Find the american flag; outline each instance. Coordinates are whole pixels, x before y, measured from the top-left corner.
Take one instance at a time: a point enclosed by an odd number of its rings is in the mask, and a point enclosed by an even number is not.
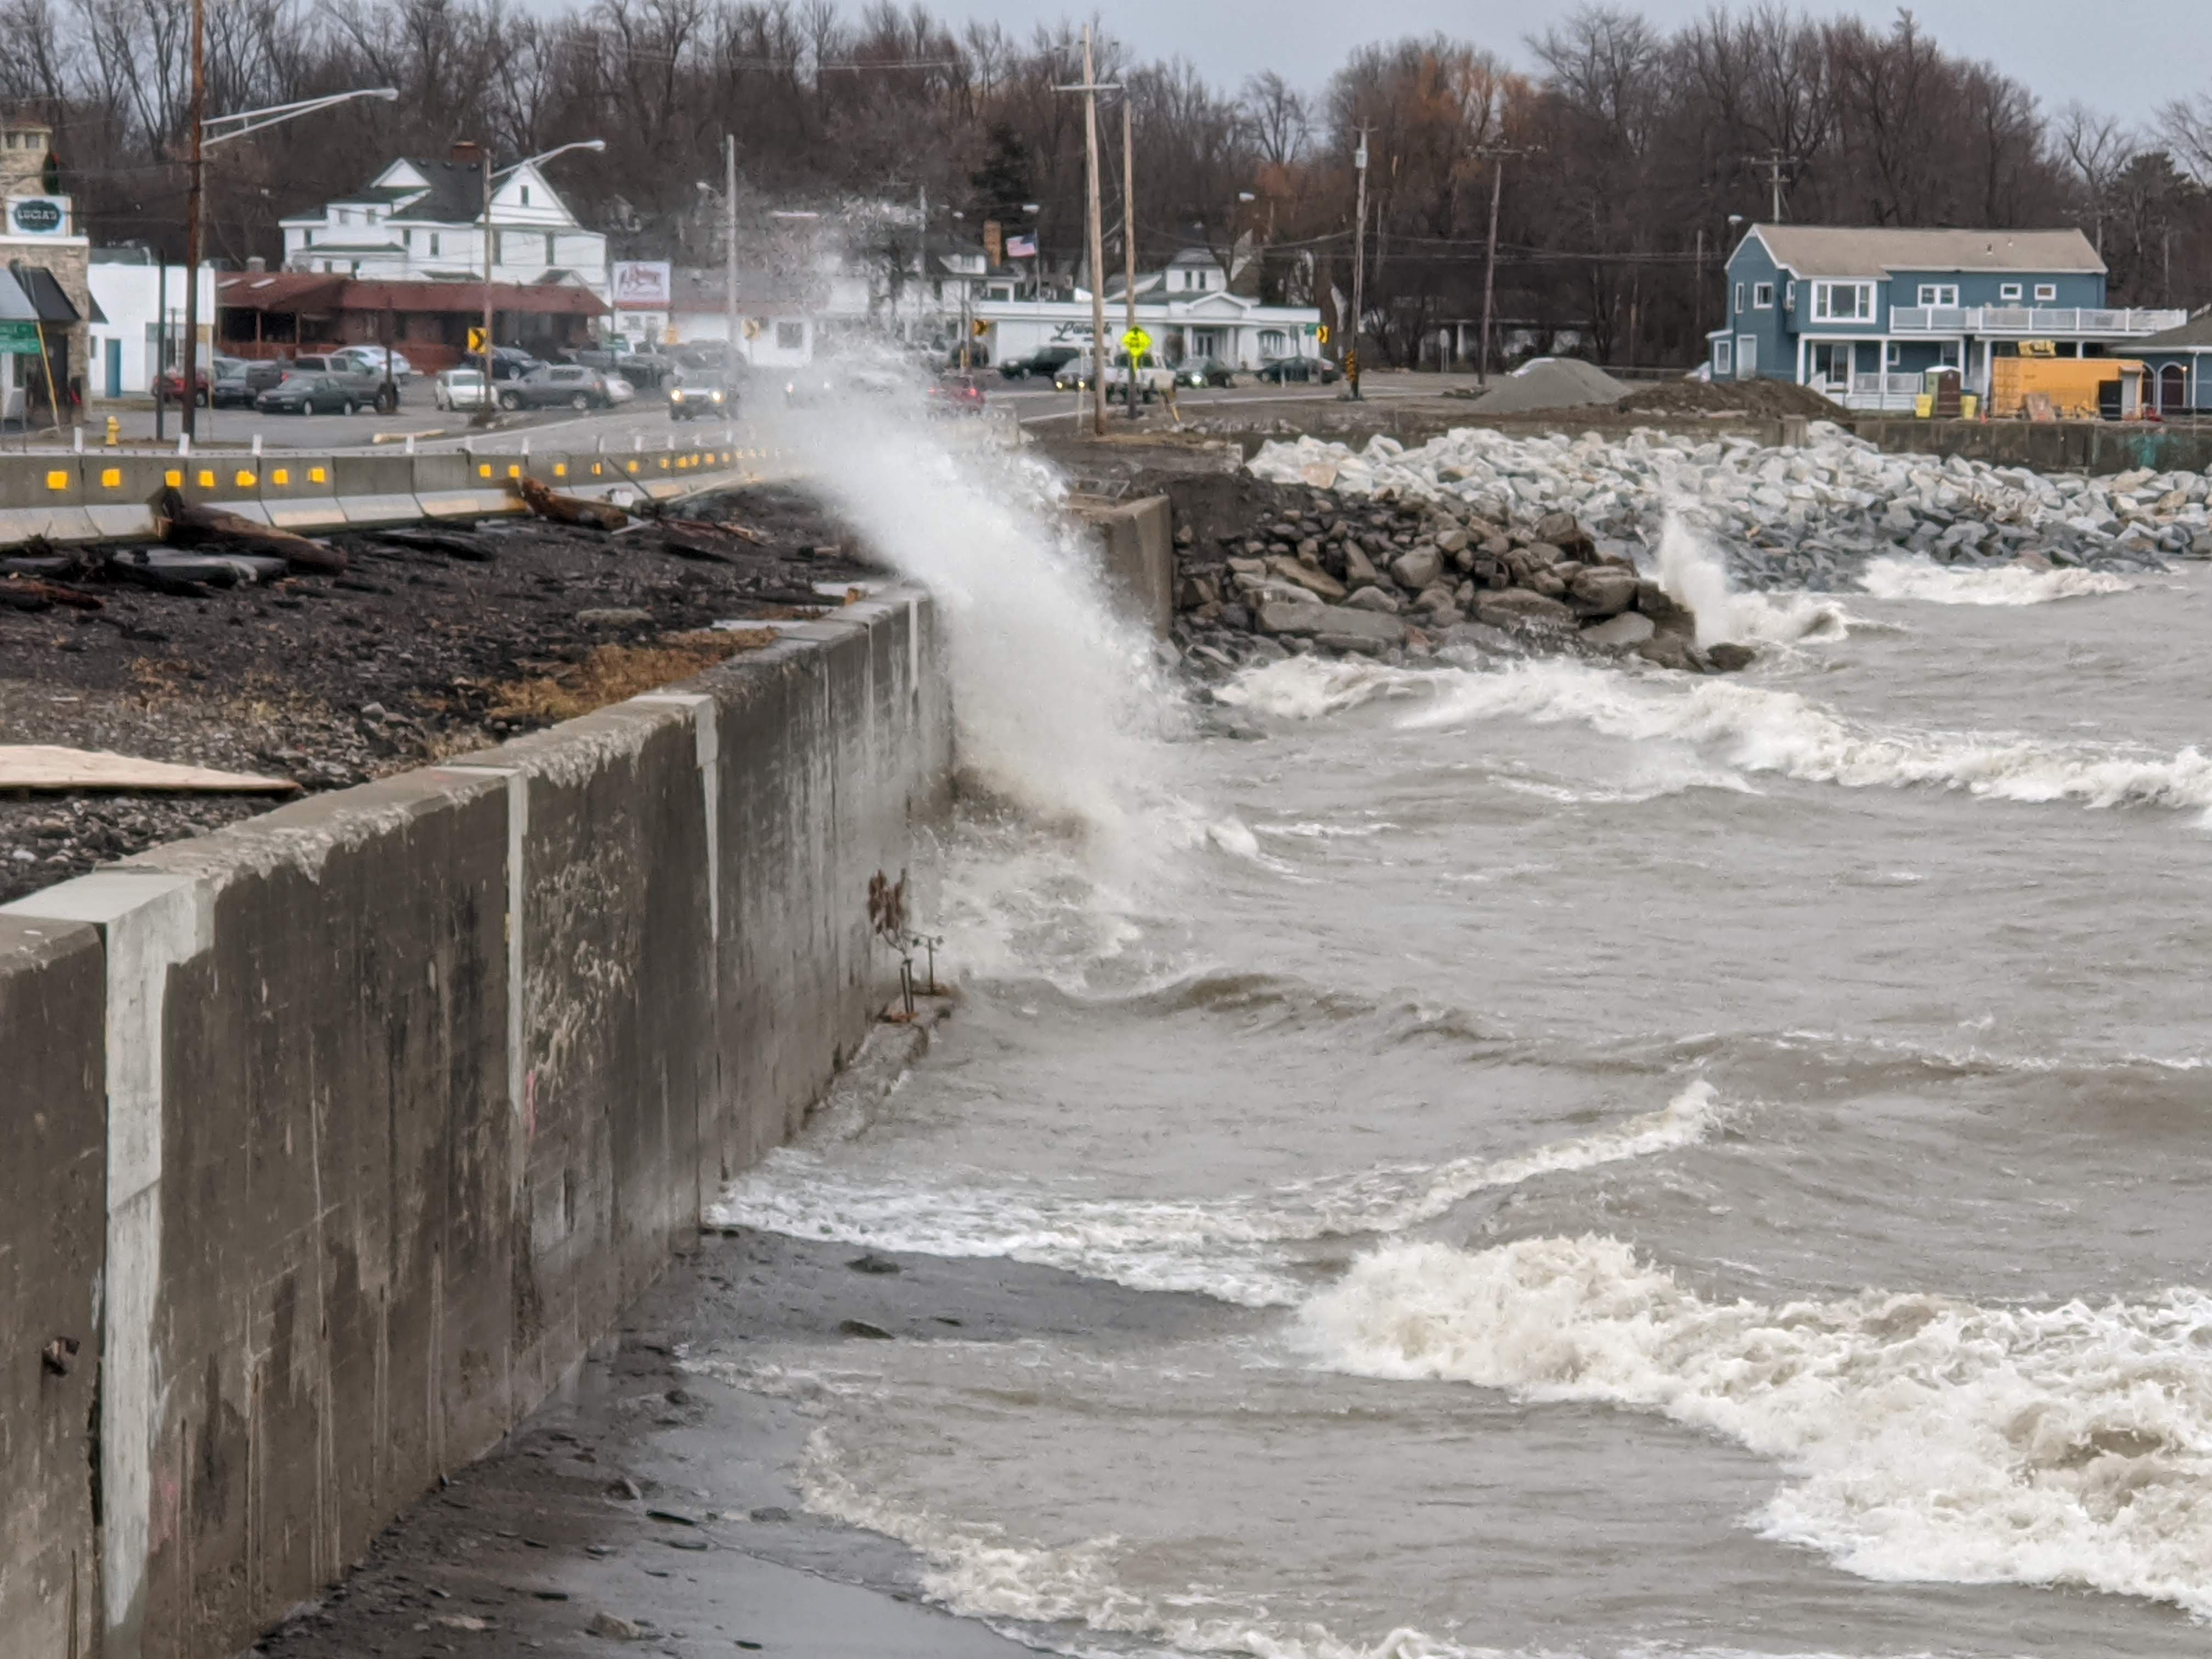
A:
[[[1010,238],[1006,243],[1005,256],[1010,259],[1036,257],[1037,250],[1035,235],[1022,235]]]

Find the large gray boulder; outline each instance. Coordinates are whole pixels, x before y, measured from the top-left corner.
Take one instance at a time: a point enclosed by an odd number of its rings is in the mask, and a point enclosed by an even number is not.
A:
[[[1411,548],[1392,561],[1391,572],[1399,585],[1410,591],[1418,592],[1432,585],[1438,579],[1443,568],[1442,556],[1434,545],[1424,544]]]
[[[1582,629],[1581,638],[1585,642],[1604,647],[1620,649],[1632,648],[1653,637],[1656,630],[1650,617],[1629,611]]]
[[[1510,588],[1501,591],[1480,592],[1474,596],[1475,620],[1491,626],[1507,629],[1527,628],[1571,630],[1576,627],[1575,615],[1566,605],[1526,589]]]
[[[1304,587],[1323,599],[1334,600],[1345,598],[1346,588],[1325,572],[1289,556],[1273,556],[1267,562],[1270,571],[1282,580]]]
[[[1380,582],[1385,580],[1364,551],[1355,544],[1347,543],[1345,547],[1346,581],[1349,586],[1355,588]]]
[[[1395,593],[1380,586],[1369,585],[1358,589],[1345,602],[1346,605],[1381,614],[1397,615],[1402,608],[1402,603]]]
[[[1601,618],[1614,617],[1636,606],[1640,586],[1634,572],[1610,566],[1593,565],[1578,569],[1569,580],[1566,598],[1571,608],[1582,617]]]
[[[1331,641],[1346,638],[1361,640],[1379,645],[1395,645],[1403,642],[1406,627],[1396,617],[1363,609],[1314,603],[1273,601],[1260,606],[1258,620],[1262,631],[1288,637],[1328,638]]]

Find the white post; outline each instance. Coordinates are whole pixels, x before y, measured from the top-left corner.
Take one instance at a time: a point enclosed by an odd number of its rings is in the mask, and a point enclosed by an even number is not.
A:
[[[410,432],[405,435],[404,453],[410,457],[416,453],[416,434]]]
[[[263,454],[263,435],[256,432],[252,436],[251,443],[251,453],[258,461]]]

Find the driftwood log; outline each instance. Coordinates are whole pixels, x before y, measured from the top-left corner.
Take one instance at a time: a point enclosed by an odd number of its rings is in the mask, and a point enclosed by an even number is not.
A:
[[[187,502],[174,488],[168,488],[157,499],[155,511],[156,532],[163,541],[179,547],[200,547],[214,543],[234,543],[282,558],[293,568],[321,574],[341,574],[347,567],[345,554],[327,545],[204,503]]]
[[[629,514],[619,507],[559,494],[538,480],[526,476],[517,480],[517,487],[525,503],[536,516],[550,521],[611,532],[623,528],[629,520]]]
[[[23,575],[13,574],[0,580],[0,605],[19,610],[37,611],[56,605],[84,611],[102,610],[104,602],[95,596],[74,588]]]

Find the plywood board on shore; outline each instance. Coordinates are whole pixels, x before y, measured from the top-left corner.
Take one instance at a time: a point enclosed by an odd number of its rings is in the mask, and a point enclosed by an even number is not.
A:
[[[52,745],[0,745],[0,790],[26,790],[46,793],[82,791],[189,793],[292,793],[301,787],[290,779],[232,772],[99,751]]]

